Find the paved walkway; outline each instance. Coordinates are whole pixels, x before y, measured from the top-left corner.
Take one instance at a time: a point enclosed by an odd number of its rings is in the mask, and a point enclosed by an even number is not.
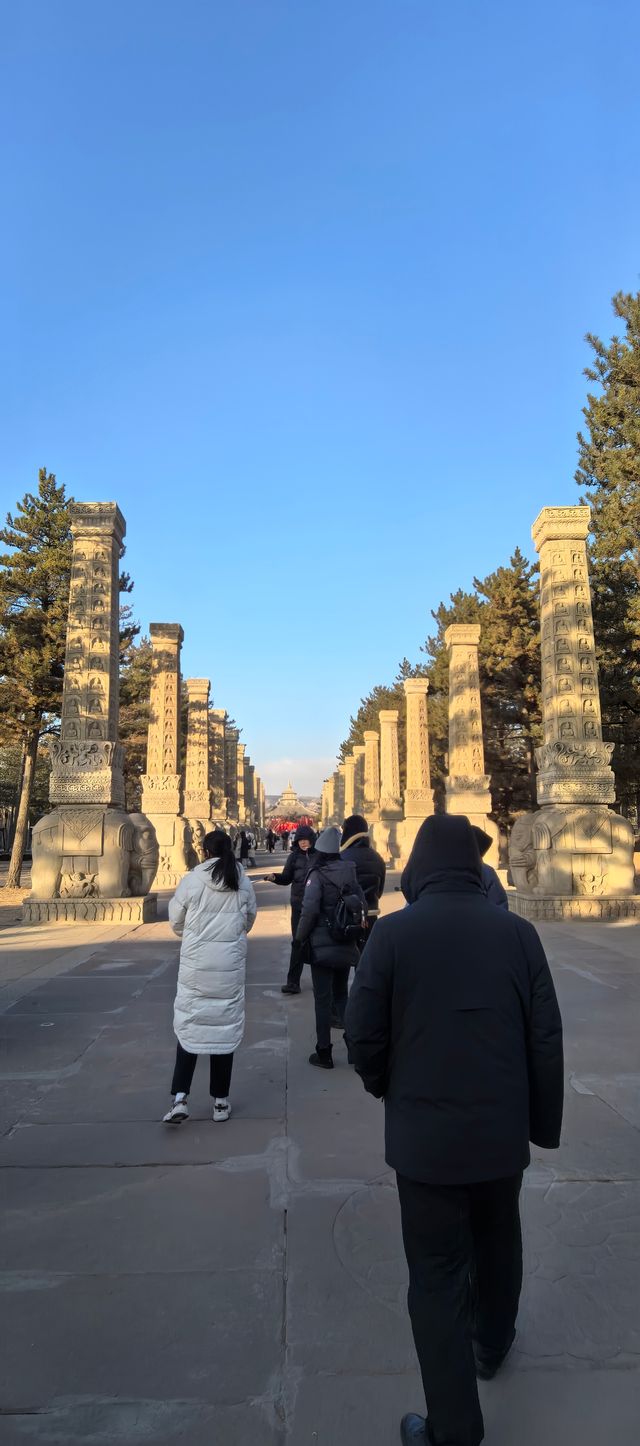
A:
[[[196,1073],[190,1122],[172,1132],[157,1122],[167,1103],[173,1051],[171,1015],[178,946],[165,923],[127,929],[6,929],[0,943],[3,974],[0,1151],[3,1169],[1,1446],[32,1442],[93,1446],[386,1446],[397,1441],[401,1412],[424,1408],[405,1309],[405,1281],[395,1189],[382,1155],[382,1112],[347,1066],[342,1041],[335,1046],[338,1068],[329,1076],[306,1064],[313,1037],[311,988],[291,1001],[279,994],[289,945],[285,892],[259,883],[260,919],[250,940],[247,1036],[234,1068],[234,1116],[227,1125],[212,1124],[204,1068]],[[568,1082],[564,1144],[559,1154],[537,1153],[524,1196],[527,1277],[517,1347],[501,1376],[481,1389],[490,1446],[636,1446],[640,1416],[639,1076],[640,926],[545,926],[566,1025]]]

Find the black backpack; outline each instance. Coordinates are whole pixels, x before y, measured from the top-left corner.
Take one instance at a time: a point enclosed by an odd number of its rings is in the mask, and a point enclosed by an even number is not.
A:
[[[359,894],[353,892],[352,886],[347,883],[340,888],[336,885],[331,885],[337,894],[336,903],[326,911],[325,923],[333,942],[344,944],[356,944],[360,942],[366,930],[366,909]]]

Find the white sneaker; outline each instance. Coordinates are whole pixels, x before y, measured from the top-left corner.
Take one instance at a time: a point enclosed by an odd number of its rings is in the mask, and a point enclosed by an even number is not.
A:
[[[189,1118],[189,1112],[186,1099],[183,1099],[175,1102],[170,1110],[163,1116],[163,1123],[180,1123]]]
[[[227,1121],[230,1117],[231,1113],[231,1106],[228,1098],[214,1098],[213,1120],[219,1122]]]

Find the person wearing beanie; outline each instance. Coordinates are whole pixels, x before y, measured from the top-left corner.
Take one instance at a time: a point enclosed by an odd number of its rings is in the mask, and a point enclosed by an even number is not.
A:
[[[295,938],[299,946],[309,943],[311,951],[311,970],[314,994],[316,1027],[316,1049],[309,1057],[310,1064],[327,1069],[333,1069],[331,1034],[332,1016],[342,1028],[348,995],[349,969],[358,963],[359,953],[357,944],[352,942],[337,942],[330,932],[329,923],[341,895],[347,893],[360,904],[363,914],[366,910],[366,899],[358,883],[354,864],[340,857],[340,831],[333,826],[322,831],[316,843],[315,857],[305,883],[301,915]]]
[[[442,1442],[479,1446],[485,1433],[476,1380],[494,1377],[513,1344],[522,1278],[522,1245],[519,1204],[523,1173],[530,1160],[529,1140],[547,1150],[559,1146],[563,1106],[562,1024],[552,977],[540,938],[531,923],[489,903],[483,886],[480,853],[468,818],[434,814],[421,825],[401,881],[409,907],[381,919],[368,941],[357,969],[346,1012],[346,1036],[351,1058],[368,1092],[384,1100],[387,1165],[396,1171],[404,1246],[409,1270],[409,1311],[427,1406],[427,1418],[411,1413],[401,1420],[403,1446]]]
[[[273,873],[265,876],[265,881],[284,886],[291,886],[290,902],[291,908],[291,924],[292,942],[287,980],[281,988],[281,992],[286,995],[298,995],[302,992],[300,982],[304,965],[304,951],[296,941],[296,933],[302,910],[302,902],[307,875],[315,857],[316,832],[309,826],[301,824],[296,830],[292,847],[283,869],[279,874]]]
[[[495,906],[507,910],[509,908],[507,894],[495,870],[489,865],[482,861],[481,865],[482,879],[489,902]],[[480,854],[482,860],[492,844],[491,836],[477,825],[471,825],[473,835],[476,840]]]
[[[367,935],[370,933],[379,915],[379,901],[384,890],[386,874],[386,867],[382,858],[371,845],[366,819],[362,815],[353,814],[345,820],[342,828],[341,857],[347,858],[355,864],[357,878],[367,901]]]

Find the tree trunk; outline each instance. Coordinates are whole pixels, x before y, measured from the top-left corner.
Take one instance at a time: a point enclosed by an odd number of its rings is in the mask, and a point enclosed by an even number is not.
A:
[[[10,863],[6,884],[6,888],[19,888],[20,884],[25,846],[28,830],[28,820],[31,795],[35,773],[39,741],[39,727],[35,727],[27,737],[24,756],[24,764],[20,797]]]

